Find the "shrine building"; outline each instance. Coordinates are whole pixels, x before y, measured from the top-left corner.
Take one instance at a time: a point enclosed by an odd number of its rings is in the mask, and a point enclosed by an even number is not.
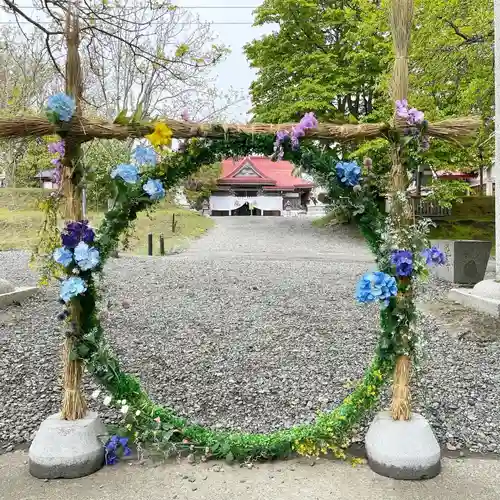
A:
[[[287,161],[273,161],[266,157],[250,156],[239,160],[230,158],[223,161],[221,175],[218,181],[217,190],[211,194],[209,204],[211,216],[257,215],[272,216],[278,216],[307,211],[307,206],[311,190],[315,187],[314,183],[293,175],[293,164]]]

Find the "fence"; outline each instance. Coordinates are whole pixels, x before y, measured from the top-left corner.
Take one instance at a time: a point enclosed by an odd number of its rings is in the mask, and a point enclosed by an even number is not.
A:
[[[451,216],[452,212],[452,209],[442,207],[430,201],[424,199],[412,198],[412,203],[415,216],[437,219]]]

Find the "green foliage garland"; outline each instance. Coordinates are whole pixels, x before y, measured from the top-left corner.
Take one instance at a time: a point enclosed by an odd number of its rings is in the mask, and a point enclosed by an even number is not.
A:
[[[98,293],[94,277],[90,272],[84,276],[88,287],[86,292],[71,299],[81,310],[79,329],[73,359],[82,359],[91,375],[111,394],[114,401],[123,404],[124,399],[128,408],[123,431],[139,443],[151,443],[162,452],[171,453],[185,447],[201,451],[206,456],[239,460],[264,459],[287,456],[293,452],[309,455],[331,452],[342,458],[353,428],[375,404],[384,385],[393,370],[396,356],[408,348],[396,344],[394,331],[408,327],[414,316],[413,302],[403,298],[392,298],[381,314],[381,331],[376,355],[358,386],[334,411],[318,414],[314,423],[301,425],[268,434],[255,434],[213,430],[192,424],[174,414],[173,410],[156,405],[141,387],[138,379],[123,372],[118,361],[107,344],[98,314]],[[140,181],[133,185],[117,182],[117,193],[114,206],[106,215],[98,231],[95,246],[99,251],[101,259],[97,271],[102,271],[105,261],[116,248],[120,237],[129,227],[140,211],[148,208],[154,203],[141,189],[143,182],[151,176],[161,181],[165,189],[173,188],[181,180],[196,172],[201,166],[214,163],[226,157],[242,157],[252,154],[273,154],[273,136],[241,134],[224,140],[192,139],[183,144],[180,152],[166,152],[160,164],[143,172]],[[297,151],[285,150],[285,158],[306,171],[322,176],[329,180],[333,194],[358,225],[375,255],[380,269],[388,270],[390,266],[382,237],[386,222],[377,202],[373,178],[368,172],[363,183],[354,189],[338,181],[335,166],[338,161],[337,154],[328,148],[320,149],[305,139]]]

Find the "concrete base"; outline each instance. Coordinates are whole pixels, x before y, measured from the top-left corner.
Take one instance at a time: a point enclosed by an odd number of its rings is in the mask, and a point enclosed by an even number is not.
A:
[[[15,302],[20,302],[33,295],[39,289],[36,287],[17,287],[14,291],[2,294],[0,294],[0,309],[8,306]]]
[[[459,303],[465,306],[490,315],[494,317],[500,318],[500,283],[493,280],[484,280],[475,285],[474,288],[470,289],[460,288],[451,290],[448,295],[448,299]]]
[[[387,477],[404,480],[414,480],[429,479],[438,475],[441,469],[441,453],[439,445],[430,426],[424,417],[419,414],[413,413],[410,421],[394,421],[388,411],[384,411],[377,414],[368,431],[365,439],[366,451],[369,465],[374,472]]]
[[[60,419],[60,414],[53,415],[43,421],[29,449],[29,472],[35,477],[43,479],[70,478],[76,478],[86,476],[99,470],[104,465],[104,446],[99,437],[107,434],[106,428],[95,412],[88,412],[85,418],[74,421],[68,421]]]

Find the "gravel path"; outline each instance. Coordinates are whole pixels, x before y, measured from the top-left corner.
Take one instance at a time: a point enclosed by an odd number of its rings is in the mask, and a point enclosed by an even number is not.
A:
[[[362,375],[376,344],[378,324],[377,308],[357,305],[352,297],[358,277],[372,265],[372,259],[362,242],[345,229],[316,231],[307,219],[234,217],[216,219],[217,226],[205,237],[196,241],[186,253],[163,258],[125,257],[109,262],[106,271],[105,321],[109,339],[128,371],[139,374],[150,394],[159,402],[170,405],[194,421],[220,428],[268,431],[313,419],[316,409],[328,409],[338,404]],[[424,319],[423,328],[428,344],[428,358],[417,383],[416,407],[430,419],[441,442],[451,448],[460,446],[475,451],[500,453],[500,377],[497,369],[500,352],[500,343],[477,344],[463,339],[459,341],[438,328],[431,318]],[[0,451],[28,441],[42,419],[57,410],[60,397],[58,353],[61,336],[56,318],[59,308],[52,288],[20,306],[0,311]],[[34,276],[27,271],[27,256],[19,252],[0,252],[0,276],[21,283],[34,282]],[[449,286],[432,280],[424,297],[431,302]]]

